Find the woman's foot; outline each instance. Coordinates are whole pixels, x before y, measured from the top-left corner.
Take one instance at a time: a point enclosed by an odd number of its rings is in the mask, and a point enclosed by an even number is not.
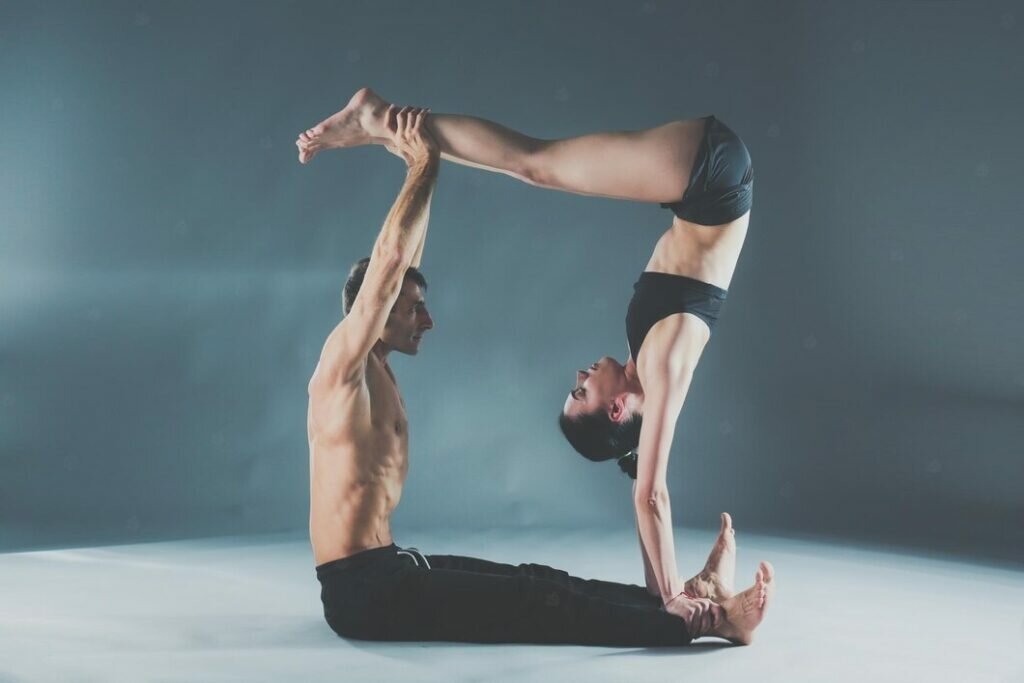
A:
[[[365,87],[358,90],[343,109],[300,134],[296,142],[299,152],[299,161],[304,164],[309,162],[317,153],[326,149],[351,147],[382,142],[386,139],[390,139],[387,124],[388,103],[370,89]]]
[[[720,603],[734,595],[736,552],[735,534],[730,515],[722,512],[720,531],[703,570],[685,583],[684,588],[688,593]]]
[[[727,639],[736,644],[745,645],[752,643],[754,632],[763,619],[766,611],[773,598],[774,592],[774,569],[769,562],[761,562],[755,580],[754,586],[721,603],[722,615],[717,614],[710,628],[699,635],[717,636]]]

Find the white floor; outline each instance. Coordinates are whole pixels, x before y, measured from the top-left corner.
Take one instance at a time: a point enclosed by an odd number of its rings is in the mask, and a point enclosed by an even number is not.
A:
[[[757,559],[773,560],[778,578],[777,600],[751,647],[722,646],[709,639],[688,648],[651,650],[548,646],[500,646],[348,642],[336,637],[323,622],[308,544],[293,537],[252,537],[0,555],[0,682],[276,681],[559,681],[666,681],[893,682],[1024,683],[1024,572],[744,534],[739,530],[739,571],[752,576]],[[624,532],[518,532],[464,535],[408,534],[395,540],[425,551],[469,554],[512,563],[532,561],[563,567],[578,575],[640,583],[642,574],[635,536]],[[683,529],[676,534],[682,571],[699,569],[713,535]]]

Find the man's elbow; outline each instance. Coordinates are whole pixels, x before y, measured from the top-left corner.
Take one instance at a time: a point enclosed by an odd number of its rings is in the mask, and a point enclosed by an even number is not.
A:
[[[386,279],[391,276],[398,275],[403,275],[409,266],[415,253],[415,248],[411,245],[403,243],[397,240],[390,240],[386,241],[377,241],[370,260],[377,260]]]

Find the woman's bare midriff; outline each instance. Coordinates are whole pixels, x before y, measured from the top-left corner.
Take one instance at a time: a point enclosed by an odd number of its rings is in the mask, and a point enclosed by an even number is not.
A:
[[[745,238],[749,221],[750,211],[734,221],[720,226],[703,226],[675,217],[672,225],[662,236],[657,243],[645,270],[685,276],[705,282],[727,290],[731,282]]]

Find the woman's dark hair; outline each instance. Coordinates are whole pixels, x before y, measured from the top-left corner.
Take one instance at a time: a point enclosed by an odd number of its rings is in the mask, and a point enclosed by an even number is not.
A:
[[[628,419],[620,423],[613,422],[604,410],[598,410],[593,413],[570,417],[562,412],[559,417],[559,425],[568,442],[582,455],[592,461],[598,462],[616,458],[621,469],[634,480],[637,476],[637,455],[633,450],[638,447],[643,415],[634,414]]]
[[[343,310],[346,315],[350,312],[364,279],[371,257],[364,257],[355,263],[351,269],[343,290]],[[426,279],[416,267],[409,267],[405,273],[404,278],[412,280],[426,292],[427,286]]]

